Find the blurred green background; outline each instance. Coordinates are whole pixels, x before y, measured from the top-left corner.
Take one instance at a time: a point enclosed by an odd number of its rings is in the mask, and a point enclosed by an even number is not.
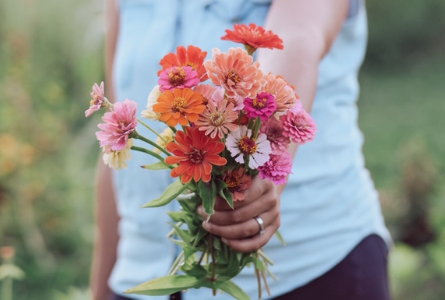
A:
[[[87,299],[92,247],[94,236],[94,189],[95,166],[99,152],[94,136],[99,115],[85,120],[84,112],[88,105],[92,83],[101,81],[104,77],[103,50],[104,18],[102,1],[70,0],[0,0],[0,247],[11,246],[17,251],[13,262],[26,273],[22,280],[14,282],[13,300]],[[390,280],[394,299],[445,299],[445,42],[445,0],[375,0],[367,2],[370,24],[369,47],[366,61],[361,73],[360,125],[365,135],[364,150],[368,167],[380,192],[383,211],[395,241],[390,258]]]

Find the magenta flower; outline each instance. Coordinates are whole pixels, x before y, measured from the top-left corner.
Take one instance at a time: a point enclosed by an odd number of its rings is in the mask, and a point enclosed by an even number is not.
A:
[[[181,66],[174,66],[167,69],[160,74],[158,83],[160,86],[160,91],[163,92],[167,90],[172,91],[177,88],[183,89],[184,88],[191,88],[199,84],[200,80],[196,71],[192,67],[188,66],[183,67]]]
[[[287,114],[281,116],[280,119],[283,125],[283,136],[290,138],[291,141],[301,144],[303,144],[314,139],[314,137],[317,131],[316,123],[308,113],[301,107],[298,105],[288,111]]]
[[[277,110],[277,104],[273,95],[265,92],[260,92],[262,93],[257,94],[256,98],[252,99],[253,98],[245,98],[244,103],[244,110],[246,113],[247,117],[252,118],[260,117],[261,121],[265,121]]]
[[[290,143],[290,139],[282,134],[284,130],[282,122],[274,117],[270,117],[267,121],[262,123],[260,128],[260,132],[266,134],[267,138],[271,143],[272,153],[281,152],[287,149]]]
[[[137,120],[136,116],[137,110],[137,106],[136,102],[127,99],[123,102],[118,102],[114,104],[114,108],[112,111],[105,113],[102,119],[105,122],[98,125],[101,131],[96,132],[96,137],[100,142],[100,146],[104,148],[104,152],[108,153],[111,151],[120,151],[125,149],[130,135],[135,129],[137,125]]]
[[[292,169],[292,159],[290,154],[286,151],[281,151],[283,152],[275,153],[270,155],[270,160],[265,163],[264,165],[259,167],[259,175],[261,179],[268,179],[272,181],[277,185],[286,183],[287,176],[291,173]]]
[[[92,99],[90,102],[90,106],[88,110],[85,111],[85,116],[88,117],[90,116],[96,111],[103,107],[105,99],[104,92],[104,82],[101,82],[100,86],[99,86],[95,83],[92,89],[91,95]]]

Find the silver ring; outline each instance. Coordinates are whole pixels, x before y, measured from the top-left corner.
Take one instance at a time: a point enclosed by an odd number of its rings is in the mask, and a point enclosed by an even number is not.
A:
[[[264,235],[265,230],[264,226],[264,222],[262,218],[258,216],[253,218],[256,220],[260,227],[260,231],[259,232],[260,236]]]

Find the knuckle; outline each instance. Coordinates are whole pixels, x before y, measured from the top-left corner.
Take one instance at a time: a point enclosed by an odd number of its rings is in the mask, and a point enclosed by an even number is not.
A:
[[[243,221],[243,214],[241,210],[239,209],[237,209],[231,212],[231,221],[234,223],[239,223]]]

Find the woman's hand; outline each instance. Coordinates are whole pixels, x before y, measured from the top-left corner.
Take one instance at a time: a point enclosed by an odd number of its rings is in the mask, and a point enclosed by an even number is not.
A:
[[[277,186],[269,180],[263,180],[257,177],[252,182],[252,186],[244,192],[245,200],[235,202],[234,209],[229,206],[224,199],[218,197],[215,207],[215,212],[210,218],[209,222],[203,221],[203,228],[211,233],[222,237],[223,241],[233,249],[242,252],[249,252],[258,250],[266,244],[278,229],[280,225],[280,205]],[[263,221],[264,233],[259,235],[261,227],[255,217],[260,217]],[[207,217],[202,206],[198,207],[198,213],[202,216],[207,219]]]

